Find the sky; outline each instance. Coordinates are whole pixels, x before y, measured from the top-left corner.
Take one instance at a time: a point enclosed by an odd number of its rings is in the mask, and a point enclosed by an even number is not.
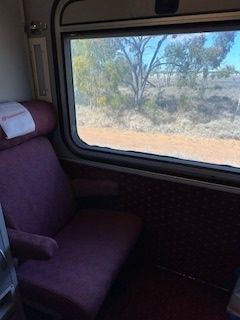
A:
[[[240,31],[236,32],[237,35],[236,36],[234,44],[232,48],[224,62],[226,63],[224,64],[229,64],[235,66],[236,69],[239,70],[240,70]]]
[[[240,31],[236,31],[236,35],[234,43],[232,47],[224,61],[222,62],[221,66],[230,65],[234,66],[236,70],[240,71]],[[166,41],[162,48],[163,51],[165,48],[170,42],[175,41],[180,41],[181,39],[185,39],[194,36],[200,35],[200,33],[196,33],[194,34],[187,34],[177,35],[176,40],[173,39],[167,40]],[[207,32],[209,33],[205,33],[207,39],[206,44],[206,46],[211,46],[216,35],[216,32]],[[145,55],[146,61],[152,56],[150,49],[146,56]],[[157,40],[153,40],[152,44],[154,47],[154,42]]]

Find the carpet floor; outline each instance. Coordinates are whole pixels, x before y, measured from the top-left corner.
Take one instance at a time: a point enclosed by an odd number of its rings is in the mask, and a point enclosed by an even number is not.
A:
[[[226,312],[226,308],[229,298],[229,293],[218,289],[213,288],[193,280],[184,278],[178,275],[152,267],[145,268],[134,268],[126,273],[122,274],[112,289],[101,311],[97,320],[177,320],[224,320],[228,319]]]

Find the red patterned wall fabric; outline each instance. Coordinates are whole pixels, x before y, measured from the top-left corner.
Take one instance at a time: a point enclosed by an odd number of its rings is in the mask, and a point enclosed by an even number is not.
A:
[[[175,183],[134,175],[94,168],[65,162],[63,166],[70,176],[94,179],[111,179],[118,182],[120,186],[120,193],[119,200],[113,209],[131,212],[142,217],[145,229],[143,243],[146,254],[145,258],[150,262],[202,280],[226,288],[231,288],[234,282],[234,272],[240,265],[240,196],[238,195]]]

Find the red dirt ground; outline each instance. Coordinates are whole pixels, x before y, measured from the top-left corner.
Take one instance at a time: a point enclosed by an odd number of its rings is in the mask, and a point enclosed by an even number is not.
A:
[[[182,135],[175,135],[156,133],[146,133],[127,130],[123,130],[108,128],[99,128],[81,127],[79,130],[79,134],[82,140],[91,145],[95,145],[109,147],[115,149],[131,151],[139,151],[149,153],[178,157],[184,159],[195,160],[209,163],[230,165],[240,167],[240,141],[228,139],[215,139],[194,137],[190,137]]]

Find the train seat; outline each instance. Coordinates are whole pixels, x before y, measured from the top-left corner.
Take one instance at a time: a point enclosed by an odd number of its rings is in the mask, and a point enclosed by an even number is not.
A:
[[[127,213],[120,213],[93,209],[79,212],[76,199],[70,179],[64,173],[49,141],[45,136],[53,130],[56,122],[52,105],[44,102],[35,101],[23,104],[32,115],[36,125],[36,131],[24,136],[7,140],[3,138],[3,132],[0,132],[0,201],[2,205],[9,233],[12,250],[19,263],[17,270],[20,288],[24,298],[32,303],[41,305],[57,313],[64,319],[94,319],[99,310],[110,287],[124,262],[133,248],[141,232],[141,223],[138,217]],[[106,188],[111,194],[111,183],[105,183]],[[86,180],[85,185],[92,186]],[[97,187],[92,192],[96,193]]]

